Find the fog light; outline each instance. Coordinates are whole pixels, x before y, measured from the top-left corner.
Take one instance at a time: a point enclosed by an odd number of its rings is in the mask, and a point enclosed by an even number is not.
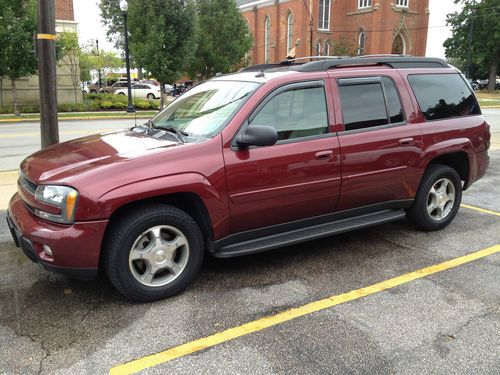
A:
[[[52,251],[48,245],[43,245],[43,249],[46,254],[51,257],[53,256]]]

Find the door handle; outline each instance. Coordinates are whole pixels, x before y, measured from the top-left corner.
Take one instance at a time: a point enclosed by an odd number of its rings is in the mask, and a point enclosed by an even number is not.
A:
[[[315,158],[319,160],[330,159],[332,158],[333,152],[332,150],[325,150],[327,151],[322,151],[318,152],[315,154]]]
[[[414,143],[414,139],[412,138],[403,138],[399,140],[399,144],[402,145],[413,145]]]

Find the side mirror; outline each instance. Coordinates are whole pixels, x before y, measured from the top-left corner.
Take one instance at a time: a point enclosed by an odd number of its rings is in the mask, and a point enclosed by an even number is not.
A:
[[[250,146],[269,146],[273,145],[277,142],[278,138],[277,132],[274,128],[270,126],[260,125],[251,125],[247,127],[244,133],[241,134],[237,137],[236,142],[240,148],[246,148]]]

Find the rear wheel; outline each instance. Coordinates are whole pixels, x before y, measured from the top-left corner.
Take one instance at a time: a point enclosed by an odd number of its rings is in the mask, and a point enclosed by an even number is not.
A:
[[[436,164],[429,166],[423,177],[413,205],[407,211],[407,217],[420,229],[430,231],[441,229],[447,226],[452,222],[458,211],[461,202],[462,192],[462,186],[460,176],[453,168],[443,165]]]
[[[175,295],[187,287],[193,280],[197,274],[202,263],[204,252],[203,239],[201,231],[195,221],[184,212],[174,207],[165,205],[143,207],[129,214],[114,224],[106,240],[104,261],[107,274],[112,284],[125,296],[136,301],[153,301]]]

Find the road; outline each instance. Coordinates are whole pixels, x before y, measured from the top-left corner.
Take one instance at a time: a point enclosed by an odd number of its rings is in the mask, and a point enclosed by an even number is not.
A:
[[[18,168],[21,161],[28,155],[40,149],[40,123],[27,122],[26,123],[4,124],[0,124],[0,171],[14,170]],[[111,131],[134,126],[135,120],[131,119],[125,119],[123,120],[99,120],[77,121],[63,121],[59,122],[60,133],[60,140],[64,141],[97,133]],[[137,119],[138,124],[144,123],[145,119]]]
[[[0,171],[13,170],[17,169],[21,161],[28,155],[36,151],[40,148],[40,123],[17,123],[15,124],[0,124]],[[60,122],[60,137],[62,141],[106,131],[110,131],[133,126],[134,120],[102,120],[80,121],[66,121]],[[486,119],[492,126],[491,130],[493,135],[492,144],[492,149],[500,149],[500,109],[484,109],[483,112]],[[146,120],[137,120],[137,123],[144,123]]]

